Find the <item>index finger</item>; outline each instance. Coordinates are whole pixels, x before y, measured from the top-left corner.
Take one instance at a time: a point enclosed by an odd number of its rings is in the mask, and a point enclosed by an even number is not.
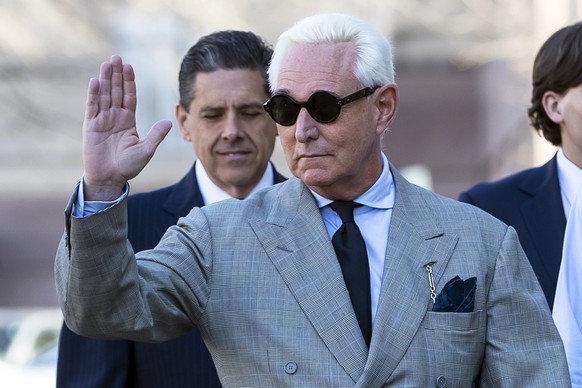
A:
[[[99,89],[100,87],[98,78],[91,78],[88,85],[87,98],[86,103],[85,118],[92,118],[96,116],[99,111],[99,104],[100,98]]]

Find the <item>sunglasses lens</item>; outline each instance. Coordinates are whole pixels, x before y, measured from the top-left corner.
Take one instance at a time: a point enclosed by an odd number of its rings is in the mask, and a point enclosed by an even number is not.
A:
[[[341,107],[339,100],[328,92],[320,91],[310,96],[306,103],[297,103],[291,98],[285,95],[274,95],[265,105],[265,109],[276,123],[286,126],[291,126],[296,122],[300,109],[304,106],[312,118],[321,123],[330,123],[337,119],[340,113]]]
[[[299,109],[295,102],[288,97],[283,95],[278,95],[273,97],[268,101],[267,106],[267,111],[275,122],[281,125],[289,126],[293,124],[296,120],[298,113]]]
[[[341,108],[341,107],[338,103],[338,99],[327,92],[320,91],[313,94],[309,99],[307,103],[307,109],[310,115],[317,121],[323,123],[328,123],[332,122],[338,118]]]

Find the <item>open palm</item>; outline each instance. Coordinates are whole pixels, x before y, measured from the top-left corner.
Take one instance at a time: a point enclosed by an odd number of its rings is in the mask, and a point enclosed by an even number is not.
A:
[[[102,63],[99,78],[92,78],[89,83],[85,117],[83,128],[83,147],[85,194],[88,200],[110,200],[117,197],[126,183],[139,174],[152,157],[156,149],[171,128],[171,122],[167,120],[157,122],[142,141],[136,129],[135,111],[137,102],[135,78],[132,67],[128,64],[123,64],[120,56],[112,56],[111,61]]]

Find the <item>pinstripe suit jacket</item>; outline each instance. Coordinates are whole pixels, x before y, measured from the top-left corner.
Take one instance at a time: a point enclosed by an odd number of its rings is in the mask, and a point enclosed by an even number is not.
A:
[[[102,340],[92,339],[75,334],[64,324],[60,337],[57,382],[57,388],[109,388],[210,387],[220,387],[220,383],[210,355],[203,342],[197,329],[175,339],[158,344],[120,340]],[[194,167],[190,171],[177,183],[168,187],[145,193],[139,193],[128,197],[128,238],[135,252],[153,248],[159,241],[167,229],[178,221],[179,217],[184,216],[194,207],[205,206],[199,187]],[[285,178],[274,170],[274,183],[282,182]]]
[[[159,341],[188,332],[196,323],[208,346],[224,386],[272,387],[276,386],[329,387],[430,386],[467,387],[475,383],[483,387],[569,387],[569,376],[563,348],[540,287],[512,229],[481,210],[411,185],[391,166],[395,181],[396,200],[392,216],[379,302],[370,349],[364,343],[327,231],[311,192],[296,178],[262,191],[245,201],[226,201],[194,210],[168,231],[155,250],[138,253],[137,258],[126,248],[124,233],[126,222],[123,203],[81,220],[73,218],[56,254],[56,277],[59,300],[68,324],[83,335],[102,337],[127,337],[140,340]],[[431,262],[438,293],[453,276],[478,277],[474,311],[466,313],[431,312],[430,290],[425,266]]]
[[[459,200],[477,206],[515,228],[518,234],[520,242],[533,268],[545,294],[548,304],[552,309],[562,256],[562,250],[566,224],[558,177],[557,164],[557,159],[555,155],[551,160],[542,166],[525,170],[495,182],[481,183],[464,192],[459,195]]]

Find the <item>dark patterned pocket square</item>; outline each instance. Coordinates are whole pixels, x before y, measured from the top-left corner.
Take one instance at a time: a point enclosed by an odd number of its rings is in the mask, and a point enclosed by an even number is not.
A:
[[[462,280],[458,275],[446,283],[443,289],[437,297],[432,307],[432,311],[437,312],[472,312],[474,308],[474,298],[476,287],[476,277],[472,277],[466,280]]]

